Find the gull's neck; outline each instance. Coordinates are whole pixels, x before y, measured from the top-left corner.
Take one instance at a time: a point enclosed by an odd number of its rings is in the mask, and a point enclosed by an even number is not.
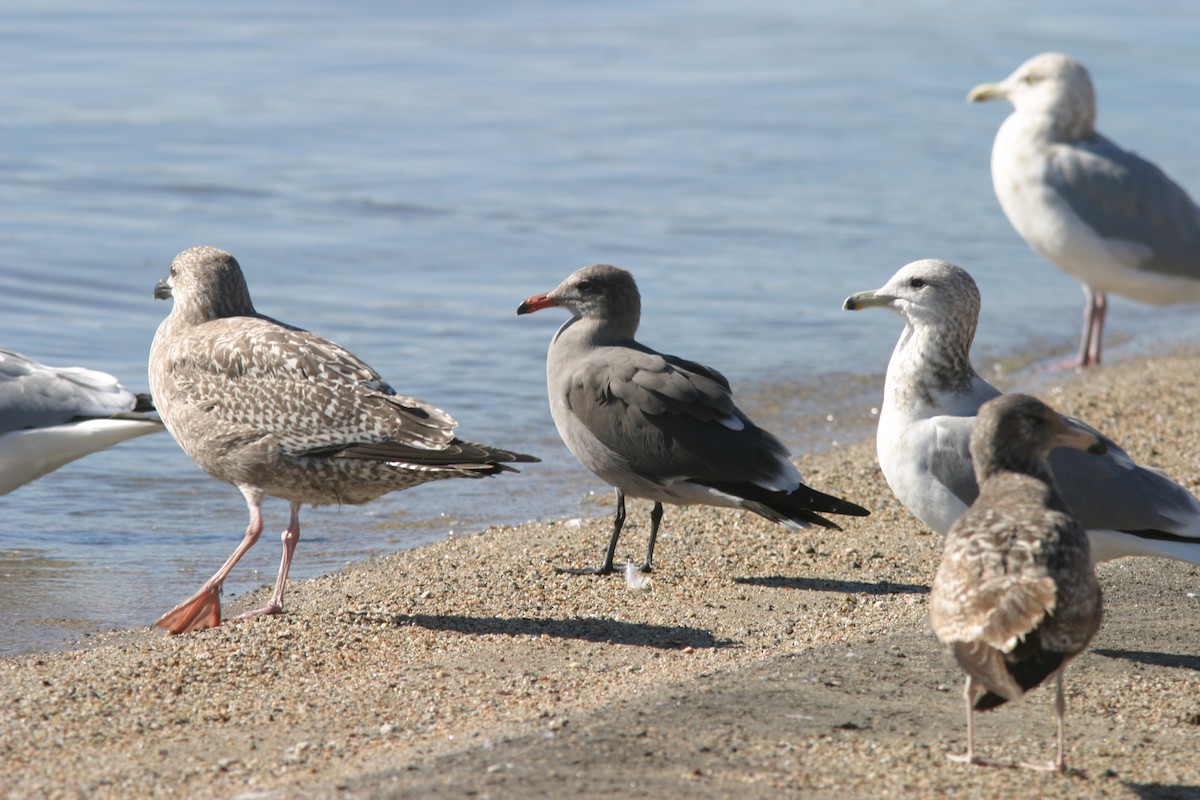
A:
[[[1066,108],[1048,109],[1027,109],[1015,110],[1002,124],[997,137],[1014,138],[1045,144],[1070,142],[1086,138],[1095,134],[1094,120],[1095,116],[1094,111],[1088,115],[1084,109],[1072,110]]]
[[[620,317],[614,318],[596,315],[583,316],[576,314],[559,328],[552,341],[552,347],[567,348],[588,348],[619,344],[626,344],[632,341],[638,325],[635,319],[631,325],[626,319]]]
[[[947,413],[974,414],[978,395],[989,390],[995,392],[972,368],[969,355],[973,325],[956,329],[943,325],[932,325],[925,321],[906,319],[906,326],[897,343],[888,366],[885,384],[884,413],[897,413],[912,417],[924,417]]]

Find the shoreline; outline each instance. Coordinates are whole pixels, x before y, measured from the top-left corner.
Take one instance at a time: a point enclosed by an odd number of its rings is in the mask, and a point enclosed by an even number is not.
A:
[[[664,796],[913,796],[1200,797],[1193,742],[1200,723],[1196,642],[1200,569],[1177,561],[1130,559],[1099,565],[1107,618],[1094,644],[1066,671],[1068,776],[965,767],[943,757],[965,743],[960,673],[929,631],[924,610],[941,543],[895,501],[883,481],[869,439],[798,459],[808,483],[871,508],[865,520],[838,520],[846,530],[791,532],[746,513],[703,508],[667,508],[651,588],[633,592],[620,580],[557,575],[553,566],[590,566],[607,541],[609,518],[539,522],[452,537],[289,585],[288,613],[170,639],[145,629],[92,635],[77,649],[0,658],[0,748],[6,767],[2,797],[118,797],[184,794],[191,797]],[[1036,391],[1060,411],[1080,417],[1118,441],[1139,462],[1157,466],[1200,494],[1196,401],[1200,396],[1200,346],[1167,355],[1125,360]],[[1052,692],[1036,691],[1025,701],[977,717],[977,746],[985,756],[1039,761],[1053,750]],[[648,503],[631,502],[620,558],[638,558],[645,544]],[[223,609],[228,616],[261,593],[241,595]]]
[[[193,513],[199,497],[221,521],[209,520],[198,536],[181,539],[174,529],[153,534],[151,543],[121,540],[140,555],[113,562],[95,548],[99,563],[77,562],[74,553],[54,544],[46,551],[32,545],[7,551],[17,558],[4,564],[12,577],[6,589],[16,605],[6,640],[0,640],[0,657],[76,649],[109,630],[143,625],[196,589],[196,584],[227,557],[245,524],[245,507],[237,493],[196,471],[191,489],[199,494],[186,502]],[[294,580],[311,579],[405,549],[424,546],[460,532],[479,532],[490,524],[513,525],[538,519],[547,520],[607,513],[608,488],[575,462],[562,445],[547,414],[537,442],[523,445],[544,461],[489,487],[450,481],[427,491],[398,493],[361,507],[310,509],[305,515],[307,533],[292,569]],[[877,419],[871,410],[880,402],[884,373],[836,372],[805,380],[795,378],[734,386],[738,401],[760,425],[776,434],[797,454],[819,454],[873,437]],[[1079,375],[1039,369],[1059,355],[1057,350],[1032,345],[1021,353],[999,359],[984,348],[977,363],[986,377],[1002,388],[1049,389],[1056,382],[1071,382]],[[273,579],[278,566],[278,550],[262,541],[248,552],[226,582],[226,598],[235,601]],[[109,599],[88,613],[48,595],[43,602],[26,600],[44,594],[48,585],[66,597],[84,597],[105,588],[99,574],[128,575],[131,583],[120,586],[124,604]],[[1116,363],[1160,354],[1143,340],[1123,341],[1115,350]],[[268,524],[279,524],[287,504],[268,501]],[[501,490],[507,503],[519,495],[519,504],[485,511]],[[185,470],[194,469],[166,435],[161,443],[182,459]],[[145,556],[156,547],[171,555],[170,564]],[[879,367],[885,367],[890,344],[879,351]],[[547,507],[552,511],[546,515],[522,512]],[[22,565],[36,563],[37,576]],[[62,573],[49,565],[60,562]]]

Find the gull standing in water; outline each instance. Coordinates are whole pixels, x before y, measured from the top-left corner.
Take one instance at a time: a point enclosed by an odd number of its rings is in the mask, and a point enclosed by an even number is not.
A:
[[[1083,651],[1100,628],[1103,601],[1089,553],[1088,539],[1060,497],[1045,458],[1052,447],[1068,447],[1103,453],[1104,445],[1096,434],[1074,426],[1034,397],[1016,394],[992,399],[981,408],[970,439],[970,450],[980,485],[979,497],[947,533],[943,558],[935,576],[930,596],[930,621],[936,635],[950,649],[966,676],[967,753],[948,757],[965,763],[1008,766],[975,756],[973,714],[1019,698],[1051,677],[1056,680],[1057,756],[1049,764],[1022,764],[1035,769],[1065,771],[1063,672],[1068,661]],[[979,688],[985,693],[975,701]]]
[[[513,470],[506,463],[538,461],[533,457],[455,438],[456,421],[445,412],[414,398],[401,396],[373,369],[340,345],[256,312],[239,264],[230,254],[213,247],[193,247],[179,254],[153,292],[156,298],[174,298],[174,306],[154,336],[150,357],[150,384],[165,424],[185,452],[209,475],[236,486],[246,499],[251,518],[240,545],[197,593],[154,623],[175,634],[219,625],[221,585],[234,565],[257,540],[263,528],[261,506],[266,495],[288,500],[292,516],[283,536],[283,556],[269,604],[241,616],[281,613],[288,571],[299,536],[300,505],[364,504],[385,494],[435,480],[458,477],[479,478]]]
[[[719,372],[695,362],[657,352],[634,340],[641,313],[640,295],[632,274],[611,265],[592,265],[576,271],[552,291],[530,297],[516,309],[520,315],[559,305],[574,314],[553,337],[547,356],[547,379],[550,409],[560,436],[575,458],[617,491],[615,523],[601,567],[576,573],[611,574],[616,546],[625,518],[625,496],[653,500],[649,541],[642,571],[650,571],[664,502],[680,505],[698,504],[742,508],[795,529],[813,524],[838,528],[819,513],[868,515],[867,509],[805,486],[783,443],[754,424],[734,403],[728,381]]]
[[[906,323],[888,365],[877,434],[877,454],[885,478],[898,499],[929,527],[943,536],[979,494],[968,448],[971,427],[981,404],[1002,394],[974,371],[969,360],[981,302],[975,282],[964,269],[941,260],[922,260],[905,265],[881,288],[852,295],[843,304],[848,311],[882,306],[899,314]],[[1102,456],[1063,448],[1049,454],[1049,463],[1063,497],[1089,535],[1093,559],[1100,561],[1126,556],[1161,556],[1200,564],[1200,500],[1159,471],[1138,466],[1117,444],[1102,436],[1108,451]],[[1071,420],[1073,426],[1096,433],[1082,422]]]
[[[977,85],[967,96],[971,103],[1007,99],[1015,108],[996,134],[991,157],[992,182],[1000,205],[1015,229],[1036,252],[1082,283],[1086,300],[1083,329],[1076,366],[1099,364],[1109,291],[1142,302],[1161,305],[1200,301],[1200,210],[1185,191],[1152,163],[1122,148],[1096,131],[1096,102],[1092,81],[1083,65],[1064,54],[1046,53],[1030,58],[1001,83]]]

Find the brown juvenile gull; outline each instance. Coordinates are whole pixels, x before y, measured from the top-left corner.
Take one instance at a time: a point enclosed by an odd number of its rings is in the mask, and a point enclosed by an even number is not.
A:
[[[454,436],[455,420],[441,410],[416,399],[400,395],[362,360],[333,342],[255,312],[239,263],[229,254],[213,247],[193,247],[177,255],[166,278],[155,285],[155,298],[175,298],[172,310],[158,329],[151,348],[149,368],[152,391],[166,427],[196,464],[215,478],[236,485],[248,502],[250,519],[241,544],[197,593],[154,623],[175,634],[220,624],[220,590],[225,577],[262,532],[261,504],[266,495],[286,499],[291,505],[291,520],[283,535],[283,555],[273,594],[266,606],[241,616],[281,613],[288,570],[299,535],[300,505],[363,504],[385,494],[430,481],[455,477],[477,478],[513,470],[504,463],[537,461],[530,456],[460,440]]]
[[[1101,591],[1091,562],[1088,539],[1059,494],[1045,459],[1051,448],[1063,446],[1102,452],[1104,446],[1096,435],[1073,426],[1038,399],[1016,393],[991,400],[981,408],[971,436],[970,449],[980,483],[979,498],[950,530],[931,591],[930,620],[934,631],[966,673],[967,750],[964,755],[948,754],[951,759],[976,764],[999,764],[974,755],[973,711],[990,709],[1020,697],[1052,676],[1056,679],[1057,756],[1049,764],[1022,764],[1031,768],[1065,771],[1063,672],[1068,661],[1085,649],[1100,626],[1102,611]],[[975,702],[977,689],[986,692]]]
[[[52,367],[10,350],[0,349],[0,494],[5,494],[74,460],[132,438],[164,430],[148,396],[135,394],[121,385],[116,378],[105,372],[78,367]]]
[[[810,524],[838,528],[816,512],[867,516],[867,509],[804,486],[786,447],[773,435],[759,428],[735,405],[725,376],[706,366],[652,350],[634,339],[640,319],[640,296],[632,274],[611,265],[592,265],[578,270],[550,292],[529,297],[517,309],[518,315],[560,305],[574,314],[555,334],[546,357],[550,411],[563,441],[578,461],[616,489],[617,505],[613,531],[600,569],[573,571],[597,575],[612,573],[615,548],[625,519],[625,496],[654,500],[648,547],[642,570],[649,572],[664,502],[743,508],[795,529]]]
[[[906,323],[888,364],[877,435],[877,455],[885,478],[898,499],[930,528],[943,535],[976,497],[978,489],[968,448],[972,420],[983,403],[1001,393],[976,373],[970,362],[970,347],[975,334],[981,300],[976,283],[965,270],[948,262],[930,259],[913,262],[901,268],[882,288],[854,294],[845,301],[847,311],[879,307],[895,311]],[[1089,535],[1093,559],[1100,561],[1129,556],[1161,556],[1200,564],[1200,500],[1162,472],[1140,466],[1114,442],[1103,437],[1108,453],[1099,456],[1065,448],[1051,453],[1048,460],[1065,500]],[[1097,432],[1076,419],[1070,423],[1091,433]]]
[[[1090,76],[1082,64],[1060,53],[1046,53],[1030,58],[1001,83],[977,85],[967,96],[972,103],[1006,98],[1015,108],[995,136],[991,160],[994,189],[1002,208],[1014,228],[1036,252],[1082,283],[1086,301],[1084,326],[1075,366],[1099,364],[1108,292],[1159,305],[1200,301],[1200,207],[1156,165],[1121,147],[1095,131],[1096,99]]]

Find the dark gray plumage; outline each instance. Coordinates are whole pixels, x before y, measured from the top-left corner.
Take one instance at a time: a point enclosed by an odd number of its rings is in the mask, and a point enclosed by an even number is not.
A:
[[[264,496],[282,497],[291,503],[291,521],[284,535],[284,555],[269,605],[243,616],[280,612],[287,573],[299,533],[299,509],[302,504],[362,504],[388,493],[435,480],[456,477],[479,478],[512,469],[505,463],[537,461],[533,457],[460,440],[452,434],[457,422],[443,411],[417,399],[399,395],[368,365],[335,343],[257,313],[238,263],[230,254],[211,247],[193,247],[179,254],[171,264],[170,275],[155,287],[156,298],[174,297],[174,306],[156,333],[150,355],[150,383],[163,420],[184,451],[211,476],[239,487],[250,508],[250,522],[242,542],[218,572],[193,597],[155,622],[174,634],[220,624],[219,587],[240,556],[254,544],[262,530],[261,505]]]
[[[1084,65],[1061,53],[1043,53],[1021,64],[1004,82],[974,86],[967,98],[973,102],[1008,99],[1015,109],[998,130],[992,151],[991,168],[996,198],[1015,229],[1036,252],[1082,283],[1086,298],[1084,328],[1075,365],[1099,364],[1108,292],[1159,305],[1200,301],[1200,207],[1156,165],[1119,146],[1095,130],[1096,102],[1091,79]]]
[[[939,639],[948,646],[967,675],[966,687],[968,744],[965,756],[950,756],[971,763],[992,763],[974,756],[973,711],[989,709],[1019,697],[1052,676],[1057,678],[1056,715],[1058,734],[1057,756],[1050,768],[1065,771],[1062,674],[1067,662],[1086,648],[1100,626],[1102,601],[1085,534],[1058,493],[1045,457],[1053,447],[1100,451],[1104,448],[1098,436],[1073,426],[1038,399],[1016,393],[991,400],[980,409],[969,443],[981,493],[968,511],[951,527],[931,592],[930,622]],[[978,688],[987,692],[972,706]]]
[[[735,406],[728,381],[717,371],[692,361],[656,352],[634,340],[641,313],[640,293],[630,272],[608,265],[593,265],[578,270],[551,292],[530,297],[516,310],[519,315],[562,305],[574,314],[554,336],[546,359],[550,409],[563,442],[581,463],[617,490],[618,504],[613,532],[599,574],[612,572],[615,547],[624,521],[626,495],[655,501],[644,571],[650,571],[663,502],[744,508],[792,528],[814,524],[836,528],[819,513],[866,515],[866,509],[804,486],[785,446],[773,435],[761,429]]]
[[[52,367],[10,350],[0,349],[0,494],[5,494],[74,460],[132,438],[164,430],[148,397],[136,395],[121,385],[112,375],[92,369]]]

